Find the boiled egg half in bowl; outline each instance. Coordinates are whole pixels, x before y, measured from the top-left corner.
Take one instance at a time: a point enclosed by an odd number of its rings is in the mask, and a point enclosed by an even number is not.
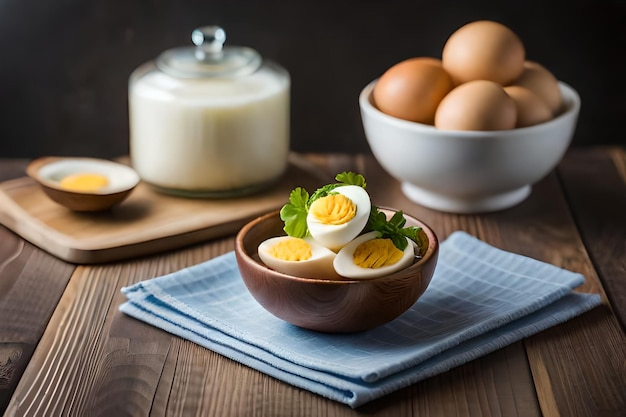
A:
[[[284,230],[289,235],[270,237],[258,245],[258,257],[270,268],[281,273],[297,277],[325,279],[371,279],[394,273],[410,266],[421,252],[419,245],[420,229],[416,227],[405,227],[406,219],[402,212],[397,212],[390,218],[371,203],[364,177],[353,173],[343,173],[336,178],[340,182],[322,187],[311,195],[299,188],[292,192],[289,203],[281,209],[281,217],[285,222]]]
[[[336,255],[336,253],[314,241],[312,238],[299,238],[288,236],[277,236],[266,240],[261,243],[258,248],[258,254],[260,258],[268,267],[286,274],[298,277],[303,277],[323,279],[340,279],[333,266]]]
[[[314,201],[309,208],[306,221],[311,236],[322,245],[333,250],[338,250],[359,235],[367,223],[370,214],[371,206],[370,197],[363,187],[353,185],[348,185],[335,188],[333,193]]]
[[[79,157],[43,157],[34,160],[29,164],[26,171],[29,176],[39,183],[42,189],[50,199],[74,211],[100,211],[109,209],[125,200],[141,180],[138,175],[132,168],[123,164],[103,159]]]
[[[346,278],[361,279],[372,279],[399,271],[411,265],[416,257],[414,244],[409,238],[405,238],[407,243],[406,247],[402,250],[396,247],[391,239],[381,237],[380,232],[372,231],[359,236],[350,242],[339,251],[333,262],[334,269],[340,275]]]

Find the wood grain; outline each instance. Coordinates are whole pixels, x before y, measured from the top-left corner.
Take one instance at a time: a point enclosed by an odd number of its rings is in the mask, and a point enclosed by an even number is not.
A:
[[[560,165],[558,172],[577,226],[588,253],[578,269],[587,276],[589,291],[604,293],[606,302],[604,306],[562,325],[547,330],[527,340],[527,349],[540,402],[545,415],[564,416],[609,416],[620,415],[626,408],[626,336],[623,331],[626,302],[624,279],[626,268],[626,227],[624,221],[626,210],[625,179],[619,174],[624,168],[611,165],[610,152],[595,150],[584,151],[573,149]],[[623,150],[614,150],[613,156],[622,155],[612,161],[623,161]],[[603,365],[606,357],[615,358],[612,366]],[[577,259],[570,259],[570,264],[575,264]]]
[[[626,408],[626,348],[626,336],[620,330],[615,318],[607,306],[603,306],[561,325],[549,329],[526,340],[526,344],[539,399],[544,415],[557,416],[619,416]],[[607,358],[611,358],[612,365],[607,364]]]
[[[609,294],[609,301],[623,328],[626,329],[626,285],[623,284],[626,267],[626,150],[622,148],[613,148],[609,151],[603,147],[584,151],[573,149],[559,167],[559,174],[575,219],[592,261],[596,267],[602,283]]]
[[[67,284],[75,266],[61,261],[39,250],[0,225],[0,375],[0,411],[5,409],[30,359]],[[1,160],[0,165],[0,181],[22,177],[28,160]]]
[[[0,225],[0,412],[6,408],[24,370],[27,366],[53,312],[68,282],[74,267],[40,251]],[[27,160],[0,160],[0,181],[23,176]]]
[[[10,412],[20,416],[55,415],[148,415],[170,348],[172,336],[157,329],[123,315],[116,309],[123,300],[120,288],[141,280],[165,274],[202,261],[231,249],[232,243],[230,238],[224,246],[217,242],[204,247],[204,251],[175,252],[160,258],[148,258],[141,261],[90,267],[77,267],[44,335],[20,384],[25,388],[13,397],[14,407]],[[58,368],[59,372],[48,372]]]
[[[442,241],[455,230],[464,230],[496,246],[585,274],[586,283],[577,290],[602,294],[604,305],[590,312],[483,357],[369,403],[355,410],[266,376],[215,353],[119,313],[117,308],[124,300],[120,287],[181,269],[234,249],[234,236],[214,239],[181,249],[110,264],[80,266],[75,269],[47,327],[39,321],[45,331],[6,410],[6,416],[54,415],[131,416],[319,416],[528,416],[619,415],[626,407],[625,335],[611,309],[612,291],[603,289],[604,268],[611,260],[595,258],[616,240],[617,233],[591,233],[597,224],[581,222],[571,196],[575,187],[561,167],[535,186],[532,195],[518,206],[498,213],[467,215],[444,214],[420,206],[405,198],[398,185],[369,156],[310,155],[306,157],[330,178],[344,169],[365,173],[374,203],[402,209],[430,225]],[[0,285],[13,286],[5,281],[9,275],[17,283],[41,272],[29,269],[16,274],[0,272]],[[602,158],[582,158],[593,172],[603,171],[596,164],[606,160],[606,152]],[[46,266],[51,276],[65,269],[54,263]],[[47,259],[55,259],[30,246],[32,253]],[[615,279],[624,279],[624,271],[617,269]],[[11,264],[27,262],[20,254]],[[577,189],[582,198],[589,190],[584,187]]]

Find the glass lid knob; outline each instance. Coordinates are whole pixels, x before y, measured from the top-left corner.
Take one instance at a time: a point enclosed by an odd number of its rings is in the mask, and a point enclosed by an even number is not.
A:
[[[219,55],[222,51],[226,38],[226,33],[220,26],[205,26],[195,29],[192,33],[191,37],[192,41],[197,48],[195,52],[197,59],[204,60],[207,54]]]
[[[194,46],[174,48],[163,52],[157,58],[156,63],[158,68],[171,75],[182,78],[231,77],[237,77],[252,74],[261,66],[262,60],[259,54],[252,48],[232,46],[224,46],[226,35],[225,31],[219,26],[203,26],[192,31],[191,38]]]

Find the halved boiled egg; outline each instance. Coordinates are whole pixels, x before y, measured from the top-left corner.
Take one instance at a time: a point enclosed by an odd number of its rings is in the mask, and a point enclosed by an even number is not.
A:
[[[288,236],[280,236],[267,239],[260,244],[258,248],[258,254],[262,261],[269,267],[279,272],[298,277],[309,278],[332,279],[336,279],[340,278],[334,270],[333,263],[336,253],[315,242],[312,238],[306,238],[302,239]]]
[[[126,199],[140,182],[140,177],[132,168],[124,164],[104,159],[80,157],[41,157],[30,162],[27,168],[27,174],[39,183],[46,195],[56,202],[76,211],[96,211],[107,210]]]
[[[407,238],[407,246],[403,251],[397,248],[391,240],[387,238],[381,238],[379,232],[375,231],[363,234],[349,243],[340,250],[334,260],[334,267],[337,273],[343,277],[357,279],[370,279],[394,273],[411,265],[415,257],[413,242]]]
[[[370,214],[371,204],[369,195],[361,186],[347,185],[335,188],[331,194],[316,200],[311,204],[307,216],[307,226],[312,237],[322,245],[332,250],[337,251],[360,234],[367,222]]]

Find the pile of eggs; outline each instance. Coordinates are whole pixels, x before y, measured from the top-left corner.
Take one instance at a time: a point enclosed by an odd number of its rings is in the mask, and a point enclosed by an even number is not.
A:
[[[558,81],[552,73],[539,63],[527,60],[525,47],[519,37],[509,28],[497,22],[484,20],[467,23],[451,35],[444,45],[441,59],[430,57],[418,57],[405,60],[389,68],[378,80],[373,90],[373,103],[383,113],[401,119],[431,125],[443,130],[469,130],[480,131],[503,130],[530,126],[545,122],[555,117],[561,109],[562,99]]]
[[[336,188],[328,195],[315,200],[310,206],[306,215],[307,234],[304,238],[289,236],[280,236],[269,238],[258,245],[258,255],[266,266],[279,272],[297,277],[321,279],[370,279],[390,274],[410,266],[413,262],[419,247],[407,237],[407,247],[403,250],[398,249],[390,239],[382,237],[378,231],[365,231],[372,208],[369,195],[363,187],[356,185],[343,185]]]

